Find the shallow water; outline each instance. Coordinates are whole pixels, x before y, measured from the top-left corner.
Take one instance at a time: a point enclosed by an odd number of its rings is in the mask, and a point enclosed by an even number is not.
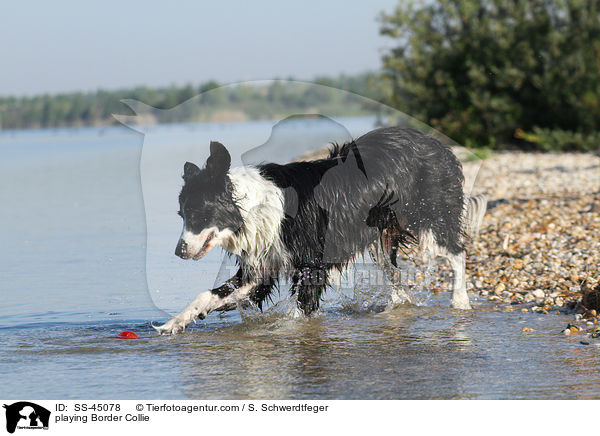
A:
[[[180,228],[167,232],[154,232],[148,239],[157,251],[146,256],[146,220],[139,170],[143,136],[124,128],[0,133],[1,272],[0,341],[0,397],[47,399],[74,398],[124,399],[145,398],[243,399],[249,398],[393,399],[576,398],[600,398],[600,346],[579,344],[580,335],[562,336],[561,331],[570,319],[562,315],[496,311],[487,303],[475,300],[475,310],[468,312],[450,310],[446,294],[429,298],[423,306],[402,306],[382,312],[358,309],[362,295],[349,299],[332,297],[322,313],[310,320],[293,319],[285,315],[286,298],[263,315],[233,313],[212,315],[177,337],[156,336],[149,321],[163,321],[182,304],[202,286],[190,286],[188,279],[174,278],[195,267],[213,275],[198,280],[214,281],[221,260],[217,255],[203,263],[182,262],[174,266],[160,259],[170,259]],[[183,143],[193,126],[157,128],[156,141]],[[242,123],[233,127],[210,126],[217,131],[229,128],[252,137],[254,123]],[[114,339],[122,330],[133,330],[142,337],[137,340]],[[172,226],[157,215],[148,215],[158,228]],[[355,131],[366,128],[367,120],[347,121]],[[148,291],[146,276],[157,284],[156,295]],[[156,191],[144,189],[146,201]],[[533,333],[521,333],[524,326],[534,328]]]
[[[132,399],[136,398],[247,399],[269,398],[386,399],[598,398],[600,382],[600,347],[580,345],[577,338],[564,338],[556,328],[564,322],[555,315],[511,314],[479,309],[471,313],[460,313],[439,306],[399,308],[388,313],[326,312],[311,320],[295,320],[274,316],[241,322],[237,314],[209,320],[176,337],[156,336],[146,320],[134,320],[122,315],[106,321],[19,325],[1,329],[0,375],[4,381],[2,397],[55,399],[66,398]],[[135,330],[143,338],[136,340],[121,340],[113,338],[124,329]],[[533,327],[536,332],[521,334],[521,326]]]

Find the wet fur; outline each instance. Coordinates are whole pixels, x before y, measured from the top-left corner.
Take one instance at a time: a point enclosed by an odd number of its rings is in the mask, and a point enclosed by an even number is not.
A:
[[[375,130],[349,143],[333,147],[327,159],[285,164],[268,164],[229,170],[230,156],[221,144],[211,142],[211,155],[204,170],[187,163],[184,172],[185,183],[180,195],[181,213],[185,220],[184,231],[199,233],[208,226],[214,226],[222,246],[236,257],[240,268],[237,274],[220,287],[210,291],[213,295],[230,299],[237,289],[244,287],[244,295],[260,307],[269,296],[280,275],[287,275],[292,280],[291,293],[297,293],[299,308],[307,315],[317,310],[331,270],[342,270],[354,259],[376,244],[388,263],[395,265],[397,252],[403,247],[417,243],[434,254],[448,257],[456,273],[453,305],[468,309],[469,304],[464,287],[464,247],[463,216],[465,212],[462,166],[449,148],[430,136],[411,128],[392,127]],[[212,310],[220,310],[216,302],[210,308],[189,308],[197,316],[202,317]],[[193,209],[202,216],[202,222],[188,220]],[[180,240],[176,254],[188,258]]]

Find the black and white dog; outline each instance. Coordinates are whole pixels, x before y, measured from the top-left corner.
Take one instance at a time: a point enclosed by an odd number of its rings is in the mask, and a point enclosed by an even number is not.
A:
[[[181,312],[165,324],[154,328],[161,333],[180,333],[195,318],[205,318],[211,311],[236,309],[238,302],[249,300],[260,308],[283,275],[291,281],[291,292],[297,294],[298,308],[307,316],[319,308],[320,299],[333,270],[342,270],[357,257],[369,249],[382,267],[396,266],[397,251],[415,242],[433,255],[447,257],[453,270],[452,306],[469,310],[470,304],[465,285],[465,262],[464,239],[467,222],[480,221],[485,208],[474,217],[464,196],[462,166],[449,148],[430,136],[411,128],[392,127],[375,130],[340,147],[335,145],[327,158],[283,165],[267,164],[230,169],[231,158],[225,147],[217,142],[210,142],[210,155],[203,170],[188,161],[184,167],[184,185],[179,196],[180,214],[183,219],[183,231],[174,253],[181,258],[198,260],[217,244],[236,257],[240,270],[220,287],[202,293]]]

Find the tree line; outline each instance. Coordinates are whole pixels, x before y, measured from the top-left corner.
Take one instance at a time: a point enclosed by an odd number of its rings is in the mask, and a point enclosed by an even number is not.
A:
[[[22,129],[104,125],[118,123],[112,114],[130,115],[132,111],[120,101],[126,99],[136,100],[158,109],[172,109],[185,102],[185,110],[167,111],[156,111],[156,122],[179,122],[210,121],[216,111],[235,111],[237,115],[249,119],[259,119],[270,118],[281,112],[314,108],[330,108],[340,115],[358,115],[368,113],[369,109],[335,90],[340,89],[379,100],[385,99],[379,84],[382,80],[380,74],[371,72],[355,75],[341,75],[337,77],[316,77],[312,82],[326,86],[288,86],[282,81],[272,81],[268,85],[248,83],[222,87],[217,81],[209,81],[196,86],[191,84],[161,88],[141,87],[111,91],[101,90],[86,93],[76,92],[53,95],[48,94],[30,97],[0,97],[0,126],[4,129]]]

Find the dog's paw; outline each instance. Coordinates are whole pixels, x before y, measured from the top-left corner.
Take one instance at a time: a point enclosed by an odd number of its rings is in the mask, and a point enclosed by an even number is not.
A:
[[[471,310],[472,308],[470,304],[469,300],[467,297],[466,299],[462,298],[463,299],[453,299],[452,302],[452,308],[456,309],[465,310]]]
[[[161,335],[168,334],[172,335],[184,332],[188,324],[193,321],[194,323],[196,318],[200,319],[204,319],[207,314],[203,312],[198,314],[193,311],[188,311],[186,310],[174,317],[166,323],[162,325],[158,326],[151,324],[154,329]]]
[[[184,332],[186,327],[188,323],[183,318],[179,317],[175,317],[166,323],[162,325],[156,326],[152,324],[152,326],[159,334],[164,335],[168,335],[168,334],[172,335]]]

